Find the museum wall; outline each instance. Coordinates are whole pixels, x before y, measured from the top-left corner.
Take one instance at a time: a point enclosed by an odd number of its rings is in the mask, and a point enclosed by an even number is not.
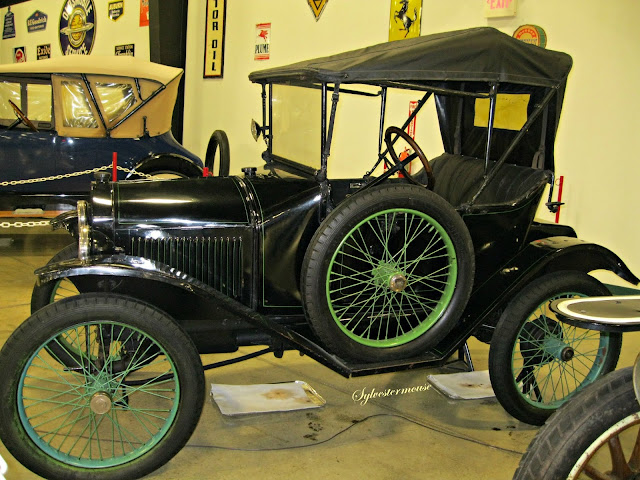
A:
[[[62,0],[31,0],[11,7],[11,11],[14,15],[16,34],[15,38],[3,39],[0,43],[0,63],[14,63],[14,49],[18,47],[26,47],[27,61],[36,61],[36,49],[38,45],[51,44],[51,57],[62,56],[59,37],[59,23],[62,7],[66,3]],[[116,20],[111,20],[108,16],[108,10],[107,5],[115,0],[94,0],[95,8],[95,39],[91,55],[99,55],[114,56],[115,45],[122,45],[133,44],[135,56],[142,59],[149,60],[149,34],[148,27],[140,27],[140,0],[124,0],[124,13]],[[28,32],[27,27],[27,20],[37,9],[48,16],[46,28],[40,31]],[[0,11],[0,18],[4,20],[8,9],[3,7]]]
[[[636,27],[640,13],[640,2],[633,0],[610,2],[591,0],[518,0],[516,17],[488,19],[483,16],[483,0],[423,0],[421,34],[426,34],[469,27],[489,25],[511,35],[521,24],[533,23],[545,29],[548,39],[548,48],[565,51],[573,57],[574,67],[570,76],[556,146],[556,174],[564,176],[563,206],[560,221],[574,226],[581,238],[607,246],[623,258],[635,273],[640,274],[640,226],[636,219],[636,208],[640,201],[640,163],[636,158],[640,147],[637,114],[640,109],[640,96],[636,94],[640,79],[640,30]],[[249,130],[250,118],[261,119],[260,88],[249,82],[247,76],[252,71],[388,41],[390,0],[329,0],[318,22],[305,0],[269,1],[257,0],[227,1],[223,78],[203,78],[206,0],[191,0],[189,4],[184,141],[186,147],[203,156],[209,137],[214,129],[224,129],[230,138],[232,173],[238,173],[241,167],[259,165],[264,143],[254,143]],[[334,175],[362,175],[374,162],[377,144],[377,110],[356,106],[338,119],[338,130],[330,163],[341,168],[329,171]],[[416,140],[431,158],[443,151],[431,110],[428,116],[423,112],[418,119]],[[270,60],[254,60],[255,24],[271,22]],[[389,116],[401,124],[408,112],[408,101]],[[544,210],[539,211],[539,218],[553,221],[555,217]],[[617,277],[608,275],[600,278],[616,284]]]

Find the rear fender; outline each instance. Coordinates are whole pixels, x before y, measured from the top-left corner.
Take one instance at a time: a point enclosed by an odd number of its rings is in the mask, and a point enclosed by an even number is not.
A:
[[[514,297],[536,278],[549,273],[567,270],[589,273],[595,270],[609,270],[627,282],[637,285],[640,281],[616,254],[602,246],[571,237],[558,236],[541,239],[531,242],[499,270],[492,274],[483,284],[475,286],[462,318],[452,332],[441,343],[437,349],[445,351],[454,350],[460,345],[481,325],[492,329],[503,310]]]

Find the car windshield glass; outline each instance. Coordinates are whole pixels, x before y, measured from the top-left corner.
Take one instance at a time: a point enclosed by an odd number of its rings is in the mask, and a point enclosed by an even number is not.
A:
[[[86,96],[83,84],[78,81],[62,81],[61,86],[62,112],[62,119],[64,127],[81,128],[98,128],[98,124],[90,107],[89,102]]]
[[[27,93],[28,105],[26,113],[30,120],[35,121],[51,122],[52,118],[52,89],[51,85],[45,84],[27,84]]]
[[[21,106],[21,87],[19,83],[5,82],[0,82],[0,119],[9,121],[9,123],[13,122],[16,118],[16,117],[10,104],[9,105],[9,100],[13,101],[17,106]],[[3,125],[8,123],[3,121]]]
[[[103,110],[107,119],[107,121],[111,123],[123,115],[136,103],[136,99],[132,85],[119,83],[96,83],[96,89]]]
[[[272,147],[272,154],[306,166],[318,170],[321,164],[320,155],[321,109],[321,96],[320,91],[313,89],[283,85],[273,85],[273,92],[272,111],[273,121],[272,130],[273,134]]]

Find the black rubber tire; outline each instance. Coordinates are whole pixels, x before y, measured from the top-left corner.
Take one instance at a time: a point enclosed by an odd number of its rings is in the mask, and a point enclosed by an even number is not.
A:
[[[615,479],[638,478],[638,466],[634,467],[632,476],[608,476],[603,473],[612,469],[611,459],[607,442],[611,435],[617,434],[615,430],[605,435],[608,430],[622,420],[627,419],[629,425],[619,425],[617,433],[634,428],[631,446],[627,445],[625,461],[627,462],[637,436],[638,418],[628,418],[639,413],[640,409],[633,387],[633,367],[628,367],[609,374],[579,392],[573,399],[555,413],[539,431],[523,456],[513,478],[517,480],[556,480],[567,479],[578,462],[583,463],[582,457],[590,447],[604,446],[604,457],[595,457],[587,463],[601,472],[601,477],[580,476],[579,478],[608,478]]]
[[[553,412],[582,388],[615,368],[621,349],[622,335],[618,333],[605,333],[576,328],[555,320],[555,316],[546,309],[552,299],[577,295],[586,296],[602,296],[611,294],[604,285],[586,273],[574,271],[562,271],[545,275],[535,280],[512,299],[498,321],[490,346],[489,357],[489,370],[492,386],[497,398],[505,410],[520,421],[534,425],[542,425]],[[548,340],[559,339],[575,353],[574,357],[563,359],[561,355],[554,356],[549,353]]]
[[[148,304],[126,296],[99,293],[89,293],[62,300],[46,306],[27,319],[10,337],[0,352],[0,439],[15,458],[32,471],[46,478],[56,480],[114,480],[139,478],[155,470],[172,458],[186,443],[197,425],[202,410],[205,394],[204,376],[199,356],[190,338],[178,324],[165,313]],[[101,326],[113,322],[141,333],[165,350],[171,368],[172,378],[177,378],[179,387],[168,391],[175,409],[158,431],[147,451],[138,451],[129,458],[124,456],[124,449],[127,444],[133,447],[118,427],[111,435],[116,436],[119,432],[123,453],[117,457],[120,464],[104,466],[112,457],[105,456],[92,460],[96,465],[80,467],[64,460],[69,457],[56,458],[32,439],[28,432],[41,438],[46,427],[31,426],[27,429],[19,414],[34,405],[18,405],[24,390],[18,392],[21,382],[32,382],[32,376],[22,377],[42,359],[34,356],[53,338],[72,328],[87,322],[98,322]],[[108,405],[112,412],[96,421],[95,432],[88,431],[90,439],[95,436],[101,421],[120,425],[123,417],[132,418],[127,408],[144,387],[122,387],[123,380],[109,375],[110,365],[95,374],[108,376],[107,385],[115,385],[117,390],[124,389],[126,404],[118,403],[113,392],[113,404]],[[87,362],[74,378],[80,382],[86,369],[101,369]],[[78,396],[78,403],[85,389],[75,388],[64,393]],[[67,423],[71,422],[70,433],[76,422],[84,421],[79,413],[75,419],[69,414]],[[61,393],[48,393],[45,388],[43,395],[51,395],[53,399],[61,399]],[[108,448],[111,442],[103,438],[98,448]],[[86,404],[72,403],[64,405],[93,409]],[[68,377],[74,373],[67,370],[59,370]],[[83,436],[86,428],[76,438],[86,441]],[[25,414],[27,423],[33,414]],[[63,432],[66,438],[74,434]],[[84,394],[84,401],[88,400],[88,394]],[[137,412],[140,404],[134,403]],[[107,423],[107,435],[111,428]],[[153,398],[147,394],[144,399]],[[166,371],[163,367],[158,374]]]
[[[215,130],[211,136],[207,148],[205,159],[205,165],[214,176],[215,172],[215,158],[219,148],[219,159],[218,176],[225,177],[229,175],[230,167],[230,148],[228,138],[225,132],[221,130]]]
[[[422,187],[413,185],[384,184],[361,192],[347,199],[331,212],[322,223],[312,239],[303,260],[301,283],[302,298],[308,320],[314,332],[329,350],[343,357],[368,362],[375,362],[409,357],[423,353],[438,343],[453,328],[466,306],[473,284],[475,262],[471,237],[461,217],[444,199]],[[370,298],[386,296],[382,306],[374,299],[363,315],[358,311],[352,318],[361,317],[352,331],[348,331],[353,320],[344,320],[333,315],[334,308],[344,308],[331,295],[328,285],[335,280],[338,269],[350,268],[339,264],[336,256],[345,253],[341,261],[349,262],[347,252],[349,234],[369,235],[372,241],[365,245],[367,261],[350,264],[364,274],[363,279],[341,281],[338,290],[357,289],[364,285],[364,302],[370,302]],[[392,260],[404,257],[404,266],[391,266],[397,271],[403,270],[406,280],[402,290],[394,290],[387,282],[386,272],[381,275],[385,255]],[[375,245],[374,226],[369,233],[364,230],[367,225],[380,225],[393,214],[387,231],[385,242],[379,237],[379,245]],[[442,292],[434,290],[432,285],[424,286],[418,282],[429,282],[436,266],[445,271]],[[410,241],[405,242],[415,217],[426,224]],[[379,339],[364,338],[355,328],[378,332]],[[434,248],[440,249],[439,259],[431,260],[425,255]],[[447,243],[446,250],[438,243],[442,237]],[[367,289],[376,289],[376,295],[370,296]],[[433,298],[426,299],[426,289]],[[347,304],[347,309],[359,307]],[[357,327],[363,319],[363,327]],[[377,247],[382,253],[375,253]]]
[[[73,286],[73,282],[69,279],[60,279],[40,284],[35,284],[32,291],[31,302],[31,312],[32,314],[41,308],[51,303],[55,300],[56,293],[61,287],[64,288],[64,282],[70,282]],[[78,245],[77,242],[64,247],[47,262],[48,265],[65,260],[73,259],[78,257]]]

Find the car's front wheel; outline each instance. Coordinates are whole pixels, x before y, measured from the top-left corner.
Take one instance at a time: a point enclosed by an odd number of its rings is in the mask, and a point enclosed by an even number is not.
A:
[[[473,248],[468,230],[458,213],[442,198],[424,188],[413,185],[382,185],[359,193],[345,200],[323,222],[311,241],[303,262],[302,279],[303,302],[312,329],[328,348],[344,357],[371,362],[410,357],[424,352],[443,338],[453,327],[464,309],[472,288],[474,273]]]
[[[189,337],[170,316],[152,306],[128,297],[108,294],[83,294],[51,304],[37,311],[12,334],[0,352],[0,438],[11,454],[33,472],[50,479],[85,479],[104,480],[141,477],[158,468],[174,456],[188,440],[198,421],[204,401],[204,377],[199,357]],[[77,355],[75,363],[69,366],[70,357],[61,362],[51,347],[61,338],[72,344]]]

